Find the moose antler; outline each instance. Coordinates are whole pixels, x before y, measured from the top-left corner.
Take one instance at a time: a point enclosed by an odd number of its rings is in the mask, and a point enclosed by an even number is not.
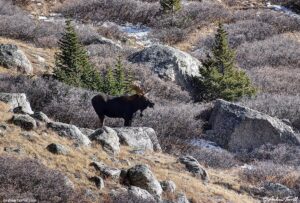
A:
[[[145,88],[141,83],[140,81],[134,81],[131,86],[132,91],[133,90],[138,94],[143,95],[147,95],[148,93],[148,91],[149,93],[151,89],[149,88],[145,89]]]
[[[137,94],[144,95],[145,93],[142,87],[141,86],[141,82],[139,81],[134,81],[131,86],[131,89],[135,91]]]

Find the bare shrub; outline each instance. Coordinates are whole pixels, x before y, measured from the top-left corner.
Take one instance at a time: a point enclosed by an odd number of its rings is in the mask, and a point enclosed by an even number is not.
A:
[[[44,44],[39,44],[38,42],[43,38],[49,37],[53,38],[54,36],[58,38],[64,27],[60,24],[56,24],[49,22],[42,22],[38,23],[23,13],[21,12],[13,15],[0,15],[0,35],[3,36],[22,40],[27,41],[36,42],[38,46],[42,46]],[[52,44],[55,44],[53,40],[51,43],[47,43],[44,45],[49,46]]]
[[[233,154],[225,150],[219,150],[206,148],[202,148],[189,146],[187,151],[183,152],[189,154],[196,158],[199,162],[202,165],[214,168],[226,169],[231,168],[239,164],[239,163]]]
[[[24,13],[19,7],[15,6],[11,0],[0,0],[0,15],[14,15],[16,13]]]
[[[259,66],[261,67],[266,66],[271,66],[275,67],[282,66],[296,67],[300,67],[300,44],[297,40],[292,38],[290,35],[283,34],[281,35],[274,36],[265,40],[249,43],[245,43],[238,48],[237,53],[237,60],[241,67],[248,69]]]
[[[250,70],[249,72],[251,75],[252,80],[257,87],[263,92],[265,93],[276,94],[283,94],[292,96],[298,94],[300,89],[300,71],[298,68],[286,67],[288,66],[272,67],[266,66],[264,67],[256,67]]]
[[[275,27],[266,23],[255,20],[246,20],[244,21],[239,21],[235,23],[225,25],[225,29],[226,29],[229,35],[229,42],[231,46],[232,47],[236,47],[244,43],[245,42],[250,42],[258,40],[263,40],[272,36],[273,35],[277,34],[278,32]]]
[[[300,19],[275,11],[270,10],[268,9],[262,10],[258,9],[254,10],[253,9],[251,10],[239,10],[234,13],[233,18],[234,21],[245,20],[256,20],[273,26],[277,29],[279,33],[290,32],[295,31],[299,31],[300,27]]]
[[[275,145],[267,144],[255,149],[252,151],[248,153],[240,154],[239,153],[238,158],[244,162],[249,162],[254,160],[265,161],[271,161],[276,164],[289,165],[293,166],[298,167],[300,166],[300,151],[299,147],[285,144]]]
[[[0,159],[0,200],[2,201],[5,199],[30,199],[34,200],[38,202],[84,202],[85,200],[81,197],[77,196],[75,191],[66,183],[66,177],[58,171],[51,170],[36,161],[28,159],[18,160],[16,158],[3,156]]]
[[[109,0],[111,1],[101,0],[97,1],[93,0],[86,1],[84,0],[78,1],[74,1],[70,0],[65,2],[61,8],[59,8],[59,12],[62,12],[64,15],[76,17],[78,19],[90,19],[94,21],[103,21],[110,20],[122,22],[140,23],[145,24],[149,22],[155,16],[159,9],[159,3],[152,3],[142,2],[134,0]]]
[[[279,183],[285,185],[290,188],[295,190],[299,195],[300,193],[300,177],[299,168],[291,167],[284,166],[280,164],[275,164],[271,162],[257,162],[251,167],[246,168],[241,170],[239,175],[243,179],[247,181],[252,184],[259,185],[263,185],[263,184],[268,182]]]
[[[163,42],[167,44],[174,44],[182,41],[186,39],[188,31],[183,29],[177,28],[170,28],[166,29],[156,30],[152,31],[152,37],[157,39],[161,42]]]
[[[282,93],[276,94],[272,94],[264,93],[266,94],[262,94],[258,95],[255,99],[245,99],[240,101],[240,104],[244,105],[250,108],[254,109],[272,116],[277,117],[283,119],[289,119],[293,124],[294,122],[295,127],[298,127],[295,122],[297,121],[300,115],[299,104],[300,103],[299,99],[299,95],[290,95]]]
[[[162,146],[165,150],[171,145],[175,143],[181,143],[180,139],[185,140],[191,138],[200,136],[202,133],[202,121],[196,117],[204,110],[203,106],[195,104],[173,103],[169,103],[167,104],[156,104],[155,109],[148,109],[144,116],[140,119],[134,120],[133,124],[139,126],[148,126],[154,128],[158,135],[161,141]]]

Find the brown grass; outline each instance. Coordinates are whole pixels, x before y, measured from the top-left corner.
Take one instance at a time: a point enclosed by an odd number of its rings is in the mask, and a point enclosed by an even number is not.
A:
[[[188,197],[193,199],[196,202],[215,202],[217,198],[221,202],[255,202],[255,200],[245,194],[239,194],[235,191],[239,189],[241,184],[239,179],[234,175],[233,171],[225,171],[208,169],[211,179],[210,183],[206,185],[199,180],[193,177],[184,169],[183,165],[177,163],[176,158],[165,154],[148,152],[144,155],[131,154],[128,147],[121,147],[121,152],[116,158],[120,160],[130,160],[131,166],[124,165],[122,162],[113,162],[111,158],[101,149],[101,146],[94,144],[90,147],[75,148],[73,141],[61,137],[42,126],[31,132],[35,137],[31,142],[19,134],[23,131],[18,127],[8,124],[11,130],[6,136],[0,138],[0,155],[7,155],[8,152],[4,152],[3,147],[21,147],[23,152],[17,158],[32,158],[38,160],[49,168],[59,170],[68,176],[78,188],[89,188],[95,192],[99,190],[87,179],[98,174],[90,165],[92,157],[113,167],[124,168],[128,168],[134,165],[144,163],[149,165],[156,176],[160,180],[172,180],[176,183],[178,190],[186,193]],[[53,155],[45,149],[50,143],[58,143],[64,145],[70,152],[67,156],[57,155]],[[7,122],[13,115],[7,112],[9,108],[6,104],[0,102],[0,122]],[[103,192],[108,193],[110,189],[120,187],[119,183],[109,180],[105,181],[106,186]],[[232,186],[235,190],[229,189],[219,184],[219,182],[224,182]]]

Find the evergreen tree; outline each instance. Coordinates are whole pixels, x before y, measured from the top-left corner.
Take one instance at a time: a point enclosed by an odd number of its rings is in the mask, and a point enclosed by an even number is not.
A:
[[[64,33],[59,41],[59,52],[55,55],[56,61],[56,67],[54,71],[54,74],[57,79],[67,84],[78,87],[81,87],[93,90],[101,90],[101,78],[99,72],[95,70],[91,63],[89,62],[89,58],[87,52],[80,43],[74,28],[71,24],[71,20],[67,20],[66,23],[65,33]]]
[[[179,10],[180,10],[181,6],[181,0],[160,0],[160,4],[162,8],[163,11],[167,13],[168,12],[174,13]]]
[[[111,95],[117,95],[116,82],[115,78],[114,71],[111,67],[108,67],[108,69],[106,75],[104,75],[104,79],[103,92]]]
[[[115,76],[115,82],[116,93],[119,95],[121,95],[125,93],[126,87],[125,74],[123,65],[121,59],[120,55],[117,59],[115,66],[114,74]]]
[[[132,88],[132,86],[134,79],[134,75],[131,69],[130,68],[127,74],[127,76],[125,82],[125,93],[128,94],[133,94],[134,92]]]
[[[235,51],[229,48],[228,38],[228,34],[224,29],[222,24],[219,24],[219,28],[218,28],[213,49],[212,48],[213,57],[209,57],[209,59],[203,63],[203,67],[198,68],[202,77],[200,78],[195,78],[196,99],[202,101],[208,101],[220,98],[230,101],[234,101],[238,100],[241,96],[252,96],[256,94],[256,89],[252,85],[250,80],[244,71],[238,69],[235,65]]]

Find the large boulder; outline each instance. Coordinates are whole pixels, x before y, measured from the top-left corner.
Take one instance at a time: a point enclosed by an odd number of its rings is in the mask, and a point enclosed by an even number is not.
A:
[[[287,143],[298,145],[300,144],[300,140],[299,135],[296,134],[291,127],[280,120],[257,111],[232,103],[221,100],[216,100],[209,122],[211,130],[207,131],[208,138],[220,145],[222,147],[232,151],[247,150],[251,150],[260,146],[268,143],[272,144]]]
[[[196,177],[198,177],[202,179],[203,181],[207,182],[209,179],[208,173],[206,171],[199,163],[194,157],[190,156],[183,156],[179,158],[179,162],[185,165],[186,169]]]
[[[29,130],[28,131],[32,130],[37,127],[36,121],[30,116],[25,114],[26,115],[20,114],[15,114],[12,119],[12,122],[16,125],[20,127],[25,130]]]
[[[126,176],[130,185],[136,186],[146,190],[155,197],[158,198],[160,198],[163,190],[159,182],[151,171],[147,165],[136,165],[128,170],[127,172],[127,176]]]
[[[112,128],[106,127],[104,127],[97,130],[89,136],[90,140],[95,141],[102,145],[103,149],[107,152],[114,155],[118,154],[120,151],[120,145],[119,138],[116,132]]]
[[[153,71],[155,72],[161,77],[168,80],[175,81],[180,85],[190,88],[189,80],[191,76],[200,76],[199,67],[202,66],[201,62],[187,53],[166,45],[155,44],[147,48],[130,56],[129,59],[131,62],[140,63],[147,63],[151,66]]]
[[[0,93],[0,101],[6,103],[11,106],[11,111],[12,111],[17,108],[21,108],[21,109],[23,113],[32,114],[34,113],[31,108],[29,101],[27,99],[26,95],[22,93]]]
[[[57,122],[49,122],[48,124],[47,122],[47,127],[58,133],[59,136],[66,137],[75,140],[77,144],[84,145],[89,145],[90,143],[90,142],[89,138],[80,131],[76,126],[68,124]]]
[[[33,69],[31,64],[30,62],[22,50],[19,49],[18,46],[10,44],[0,44],[0,65],[10,69],[15,69],[24,73],[28,74],[32,73]]]
[[[155,132],[152,128],[142,127],[123,127],[121,128],[114,128],[114,129],[119,137],[122,144],[127,145],[133,148],[143,149],[153,151],[161,151],[161,148],[159,143]]]

